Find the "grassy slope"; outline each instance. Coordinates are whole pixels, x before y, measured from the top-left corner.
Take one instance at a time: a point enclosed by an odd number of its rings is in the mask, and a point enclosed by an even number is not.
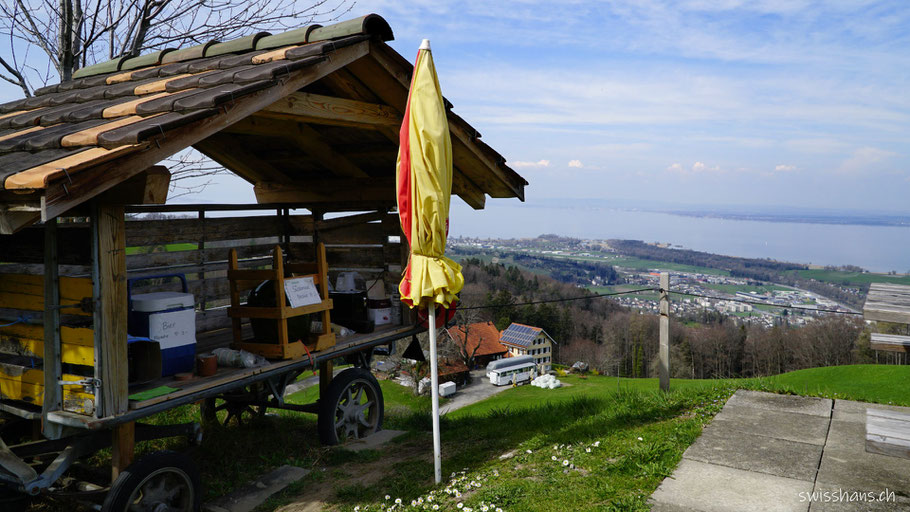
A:
[[[443,510],[455,510],[458,502],[479,511],[481,501],[510,510],[552,510],[557,502],[560,510],[647,510],[647,499],[663,478],[673,470],[684,452],[733,391],[742,388],[869,401],[910,406],[910,366],[858,365],[804,370],[762,379],[701,380],[673,379],[670,394],[657,393],[657,379],[619,379],[611,377],[560,377],[567,386],[551,391],[525,385],[446,415],[442,421],[445,481],[463,494],[457,498],[432,485],[432,462],[427,456],[430,445],[429,398],[412,396],[408,390],[392,382],[382,382],[387,414],[385,427],[411,430],[410,434],[380,451],[351,452],[342,448],[325,448],[318,445],[314,415],[285,413],[243,426],[215,427],[191,453],[203,473],[207,499],[224,494],[279,465],[290,464],[312,469],[324,468],[268,502],[261,510],[271,510],[318,485],[330,485],[327,502],[336,509],[379,510],[386,494],[403,499],[405,504],[432,496]],[[198,420],[198,410],[188,405],[153,418],[156,424]],[[180,438],[141,444],[142,452],[164,448],[187,449]],[[385,476],[377,481],[362,483],[355,478],[363,471],[376,470],[378,465]],[[294,395],[290,401],[302,403],[315,399],[315,387]],[[103,466],[109,455],[107,450],[94,459]],[[482,485],[466,491],[470,480]],[[499,456],[509,451],[515,456],[502,460]],[[456,472],[455,483],[448,477]]]
[[[803,395],[847,399],[869,402],[910,406],[910,386],[906,386],[910,379],[910,366],[862,365],[845,366],[805,369],[754,381],[774,391],[787,392]]]

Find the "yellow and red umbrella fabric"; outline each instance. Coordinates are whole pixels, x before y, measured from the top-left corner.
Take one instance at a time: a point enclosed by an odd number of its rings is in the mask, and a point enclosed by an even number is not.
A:
[[[436,304],[448,309],[455,301],[464,284],[461,266],[444,255],[448,230],[448,221],[452,183],[452,148],[444,102],[428,42],[425,39],[418,52],[400,135],[400,145],[396,167],[397,199],[402,230],[410,244],[410,258],[399,288],[401,300],[411,308]]]

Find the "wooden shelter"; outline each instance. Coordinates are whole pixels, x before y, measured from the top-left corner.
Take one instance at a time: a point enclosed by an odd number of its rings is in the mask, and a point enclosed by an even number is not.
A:
[[[413,66],[385,43],[393,38],[391,28],[380,16],[370,15],[328,26],[311,26],[276,35],[260,33],[238,39],[114,60],[78,70],[73,80],[39,89],[34,96],[0,106],[0,411],[41,422],[45,438],[64,438],[67,428],[115,428],[115,472],[130,460],[133,421],[164,407],[215,396],[240,379],[280,370],[277,366],[223,375],[222,380],[142,402],[128,399],[127,278],[182,271],[196,300],[197,339],[201,351],[231,342],[232,324],[227,308],[232,294],[227,252],[234,248],[241,268],[270,268],[276,243],[294,261],[315,263],[318,247],[324,246],[329,271],[358,270],[394,289],[408,254],[395,212],[394,176],[399,130]],[[453,193],[477,210],[484,207],[486,197],[523,199],[526,182],[449,106],[448,116],[454,151]],[[253,185],[258,205],[164,205],[171,174],[159,163],[189,148],[196,149]],[[344,355],[415,332],[408,314],[399,323],[339,344],[332,356]],[[323,369],[322,389],[330,383],[330,362],[316,356]],[[130,214],[182,214],[179,218],[138,219]],[[288,361],[277,365],[287,369],[300,362]]]

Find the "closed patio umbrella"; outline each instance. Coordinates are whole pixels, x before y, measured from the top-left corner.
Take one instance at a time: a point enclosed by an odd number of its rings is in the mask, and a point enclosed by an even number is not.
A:
[[[402,230],[409,242],[410,258],[399,288],[402,301],[410,307],[427,308],[429,317],[431,390],[433,414],[435,480],[441,483],[441,464],[438,401],[438,366],[436,350],[436,307],[450,308],[464,284],[460,265],[444,255],[447,235],[452,182],[452,149],[445,107],[437,77],[428,40],[424,40],[419,48],[400,134],[400,144],[396,171],[398,207]]]

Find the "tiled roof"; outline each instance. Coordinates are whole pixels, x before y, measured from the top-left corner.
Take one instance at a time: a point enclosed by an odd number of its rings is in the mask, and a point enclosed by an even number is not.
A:
[[[531,345],[536,337],[542,332],[541,328],[534,327],[516,323],[512,323],[507,329],[502,332],[500,339],[501,343],[521,347],[527,347]]]
[[[384,42],[392,38],[392,30],[380,16],[370,15],[324,27],[306,27],[275,35],[260,33],[237,39],[105,62],[78,70],[73,80],[42,88],[32,97],[0,105],[0,234],[11,234],[39,220],[74,213],[74,208],[185,149],[194,148],[253,185],[258,203],[330,206],[337,211],[359,211],[394,207],[394,176],[400,123],[406,106],[413,64]],[[523,199],[526,180],[506,165],[504,158],[480,139],[480,133],[450,109],[447,114],[453,145],[453,192],[476,209],[483,209],[486,196]]]
[[[262,33],[223,43],[210,43],[180,50],[166,50],[132,58],[118,59],[77,70],[73,80],[38,89],[36,95],[0,105],[0,190],[44,189],[49,181],[129,151],[139,151],[150,138],[217,114],[221,106],[245,96],[278,86],[283,79],[329,58],[338,49],[375,37],[384,40],[392,39],[391,29],[380,16],[371,15],[326,27],[312,26],[277,35]]]
[[[467,326],[456,326],[448,329],[447,332],[453,340],[461,346],[465,346],[465,330],[467,330],[467,335],[468,339],[467,346],[469,352],[478,346],[475,356],[482,356],[506,353],[508,349],[499,342],[500,334],[492,322],[471,323]]]

